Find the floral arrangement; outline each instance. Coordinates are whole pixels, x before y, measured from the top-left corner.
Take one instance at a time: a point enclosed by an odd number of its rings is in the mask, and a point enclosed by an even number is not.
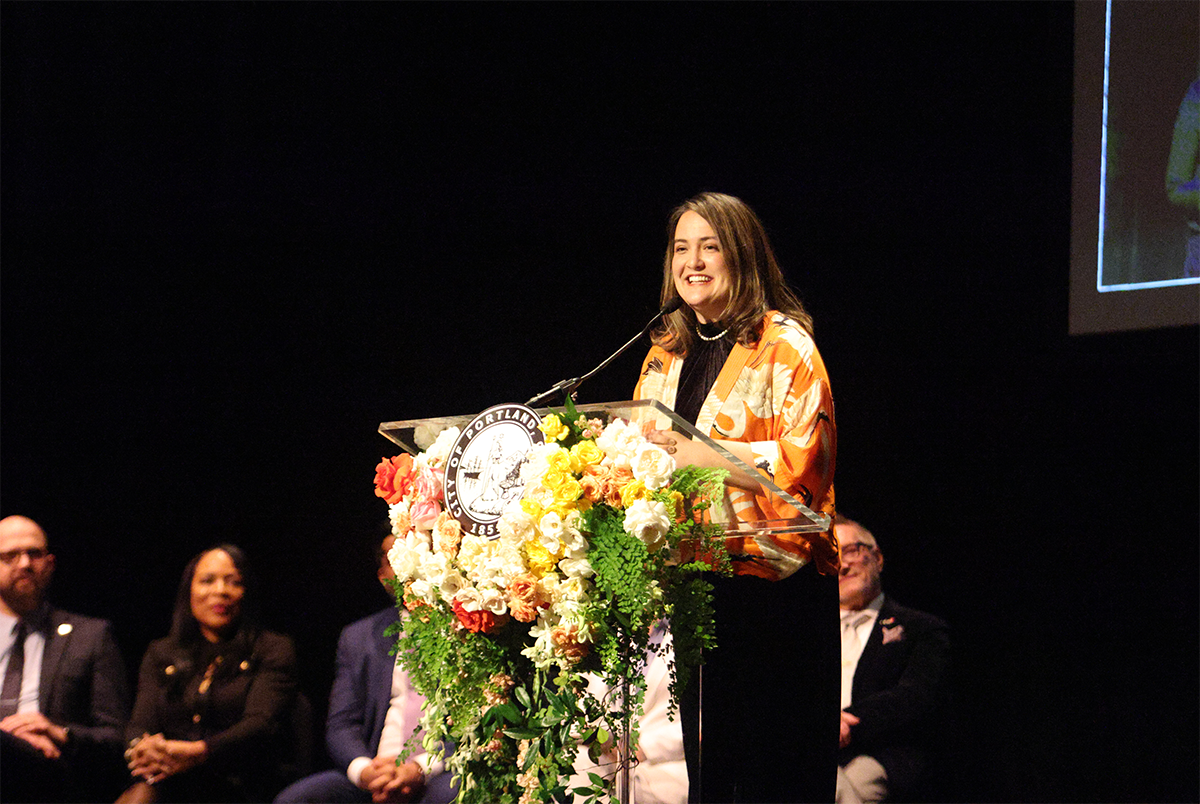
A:
[[[388,502],[396,541],[388,557],[396,573],[397,602],[408,611],[398,638],[398,658],[426,702],[422,723],[425,749],[435,753],[452,743],[446,766],[459,780],[459,802],[566,802],[579,793],[593,800],[608,795],[608,781],[592,774],[587,788],[567,789],[577,753],[582,747],[594,758],[624,736],[635,745],[652,626],[663,617],[669,619],[676,648],[670,690],[675,701],[705,649],[715,647],[710,588],[701,571],[730,571],[720,527],[706,523],[705,510],[721,499],[725,471],[675,466],[674,458],[645,438],[639,426],[618,418],[607,422],[579,414],[569,402],[564,410],[546,415],[540,424],[546,443],[532,447],[520,469],[524,495],[503,511],[494,540],[465,533],[443,506],[442,483],[446,461],[460,432],[454,427],[439,433],[423,453],[383,459],[376,469],[376,494]],[[614,693],[599,701],[587,691],[583,673],[597,673]]]

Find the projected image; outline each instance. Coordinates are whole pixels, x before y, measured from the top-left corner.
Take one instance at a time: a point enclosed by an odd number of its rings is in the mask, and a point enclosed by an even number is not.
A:
[[[1200,278],[1200,77],[1189,88],[1180,106],[1174,130],[1167,172],[1166,190],[1170,202],[1179,208],[1187,219],[1188,228],[1184,264],[1184,276],[1188,278]]]
[[[1200,34],[1196,4],[1183,2],[1108,2],[1105,45],[1100,224],[1096,289],[1102,292],[1130,290],[1167,285],[1200,283],[1200,129],[1200,56],[1197,45]]]

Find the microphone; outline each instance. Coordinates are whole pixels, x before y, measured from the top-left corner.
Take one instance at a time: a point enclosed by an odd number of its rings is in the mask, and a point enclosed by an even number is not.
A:
[[[655,323],[665,316],[679,309],[684,303],[681,297],[675,295],[652,317],[642,330],[601,363],[589,372],[579,377],[566,379],[559,382],[546,391],[533,397],[526,401],[525,405],[529,407],[535,407],[561,393],[565,398],[573,393],[583,382],[602,370],[648,332]]]

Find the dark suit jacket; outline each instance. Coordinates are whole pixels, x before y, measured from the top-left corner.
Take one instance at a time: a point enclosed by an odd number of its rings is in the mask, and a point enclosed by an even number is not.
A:
[[[392,606],[343,628],[338,641],[335,678],[331,691],[326,733],[326,741],[329,754],[338,770],[344,772],[352,760],[358,757],[375,758],[390,702],[392,678],[395,658],[390,652],[394,644],[394,636],[384,636],[384,631],[399,619],[397,610]]]
[[[71,742],[68,751],[87,755],[91,758],[114,753],[119,760],[123,747],[123,730],[130,713],[130,695],[126,669],[108,622],[56,609],[50,609],[45,634],[46,641],[40,678],[39,711],[52,721],[70,728]]]
[[[947,624],[935,616],[901,606],[887,596],[856,668],[852,690],[852,705],[846,710],[862,721],[851,729],[851,744],[838,755],[841,765],[860,754],[872,756],[882,764],[888,775],[889,798],[901,793],[918,779],[924,768],[930,742],[935,737],[948,698],[949,636]]]
[[[1,734],[0,784],[3,801],[91,800],[112,800],[129,778],[123,759],[123,729],[129,714],[129,688],[125,667],[108,622],[44,606],[26,620],[45,637],[39,684],[38,711],[55,724],[69,728],[70,737],[59,760],[47,760],[27,743],[6,733]]]

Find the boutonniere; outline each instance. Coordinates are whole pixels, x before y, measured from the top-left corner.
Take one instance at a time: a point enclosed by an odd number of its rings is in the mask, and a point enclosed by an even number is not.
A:
[[[882,630],[882,641],[884,645],[888,644],[892,642],[897,642],[903,640],[904,629],[902,625],[896,625],[890,628],[885,624]],[[895,618],[889,618],[890,622]]]

